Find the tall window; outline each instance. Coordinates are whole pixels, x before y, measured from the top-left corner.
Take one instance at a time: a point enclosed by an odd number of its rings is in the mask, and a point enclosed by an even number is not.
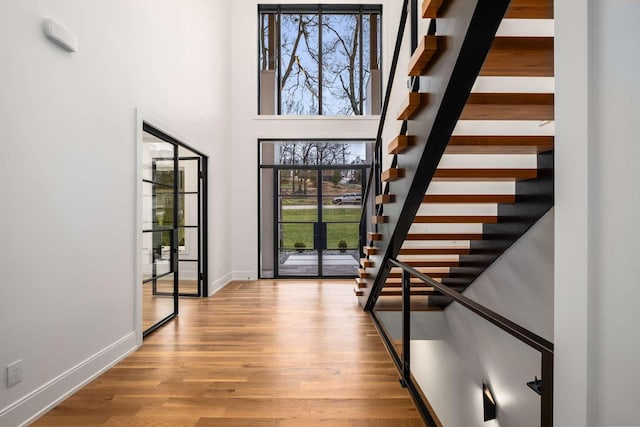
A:
[[[260,29],[259,69],[260,73],[259,114],[300,115],[352,115],[379,114],[381,94],[380,75],[380,47],[381,5],[259,5]]]

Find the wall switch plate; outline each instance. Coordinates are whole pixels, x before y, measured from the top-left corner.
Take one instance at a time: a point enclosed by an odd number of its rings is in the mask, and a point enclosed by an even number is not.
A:
[[[22,359],[19,360],[12,363],[7,366],[7,387],[10,387],[21,381],[23,377],[23,363]]]

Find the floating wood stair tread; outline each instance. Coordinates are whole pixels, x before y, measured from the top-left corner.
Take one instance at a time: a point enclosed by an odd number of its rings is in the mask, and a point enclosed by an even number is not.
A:
[[[363,248],[363,252],[367,255],[376,255],[378,251],[378,248],[371,246],[364,246]]]
[[[366,288],[368,283],[365,279],[361,278],[356,278],[355,280],[357,289],[358,288]]]
[[[425,195],[423,198],[423,203],[498,203],[514,203],[516,199],[516,196],[512,194],[493,194],[495,195],[487,194],[435,194],[431,195]]]
[[[423,18],[435,18],[438,16],[438,12],[444,0],[423,0],[421,9]]]
[[[369,275],[369,273],[363,268],[359,268],[358,271],[358,277],[363,279],[368,277]]]
[[[411,267],[417,268],[424,267],[426,268],[447,267],[451,268],[459,266],[459,261],[447,260],[405,260],[401,261]]]
[[[382,181],[385,182],[390,182],[395,181],[404,177],[405,175],[405,170],[401,168],[390,168],[382,172],[381,177]]]
[[[434,35],[426,35],[421,38],[417,48],[411,58],[409,64],[408,76],[420,76],[427,67],[434,56],[438,49],[438,42],[444,40]]]
[[[388,149],[388,154],[402,154],[411,147],[415,145],[416,140],[415,136],[403,135],[399,135],[389,144]]]
[[[447,278],[450,276],[450,272],[436,272],[432,273],[422,273],[432,278]],[[398,279],[402,277],[402,273],[400,272],[391,272],[393,273],[389,273],[388,278],[391,279]],[[387,284],[389,284],[389,281],[387,281]]]
[[[487,56],[480,72],[480,76],[507,76],[552,77],[554,73],[554,37],[496,37]]]
[[[452,136],[446,149],[445,154],[535,154],[553,149],[554,141],[554,136],[520,136],[516,135],[498,136]]]
[[[389,217],[388,216],[384,216],[376,215],[377,216],[372,216],[372,223],[375,224],[381,224],[386,223],[389,221]]]
[[[390,275],[385,283],[385,288],[397,288],[402,287],[402,277],[391,277]],[[410,280],[411,287],[415,288],[426,287],[433,287],[426,283],[419,278],[415,277],[411,277],[411,282]],[[436,277],[440,278],[440,276],[432,276]],[[440,280],[435,280],[438,281]]]
[[[460,119],[465,120],[536,120],[545,121],[554,119],[554,94],[540,93],[471,93],[461,115]]]
[[[467,216],[469,215],[461,216],[446,216],[416,216],[413,222],[416,223],[497,223],[497,216]]]
[[[471,252],[469,248],[460,248],[453,247],[449,248],[401,248],[399,254],[402,255],[467,255]]]
[[[406,236],[405,240],[411,240],[413,241],[418,240],[422,241],[423,240],[481,240],[484,236],[480,233],[411,233]]]
[[[376,200],[375,203],[379,205],[381,204],[385,204],[394,203],[395,201],[395,195],[387,194],[384,194],[376,196]]]
[[[364,268],[370,268],[374,266],[374,262],[373,261],[366,258],[361,258],[360,261],[360,265]]]
[[[537,177],[537,169],[526,169],[523,168],[519,169],[437,169],[433,178],[436,181],[447,181],[454,180],[458,181],[477,180],[484,180],[491,181],[496,180],[500,181],[509,180],[514,180],[532,179]]]
[[[410,289],[410,295],[413,296],[438,295],[442,294],[438,291],[434,290],[434,288],[429,288],[425,287],[420,289]],[[402,296],[402,290],[393,288],[389,289],[390,288],[383,288],[380,295],[383,296]]]
[[[379,241],[383,240],[383,235],[380,233],[368,232],[367,235],[367,239],[370,241]]]
[[[402,311],[402,298],[398,296],[388,296],[382,295],[376,303],[375,308],[376,311]],[[411,311],[443,311],[442,307],[429,305],[428,298],[410,298],[410,307]]]
[[[406,99],[397,117],[399,121],[400,120],[410,120],[424,107],[428,104],[429,95],[427,93],[411,92]]]
[[[510,19],[553,19],[553,0],[512,0],[505,15],[505,18]]]
[[[356,287],[353,288],[353,289],[355,296],[362,296],[364,295],[364,291],[363,290]]]

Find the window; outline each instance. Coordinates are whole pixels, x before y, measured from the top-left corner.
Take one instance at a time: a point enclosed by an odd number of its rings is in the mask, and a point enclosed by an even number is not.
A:
[[[259,5],[260,42],[259,57],[259,114],[284,115],[354,115],[379,114],[381,94],[380,75],[380,45],[381,5],[309,5],[297,6]]]

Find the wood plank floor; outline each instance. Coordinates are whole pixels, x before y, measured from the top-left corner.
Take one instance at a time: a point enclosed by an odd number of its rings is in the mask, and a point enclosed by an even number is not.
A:
[[[232,283],[209,299],[182,299],[180,317],[146,339],[143,347],[38,420],[34,426],[122,426],[311,427],[415,427],[424,426],[406,390],[400,387],[397,373],[369,317],[358,306],[349,281],[261,281]]]

